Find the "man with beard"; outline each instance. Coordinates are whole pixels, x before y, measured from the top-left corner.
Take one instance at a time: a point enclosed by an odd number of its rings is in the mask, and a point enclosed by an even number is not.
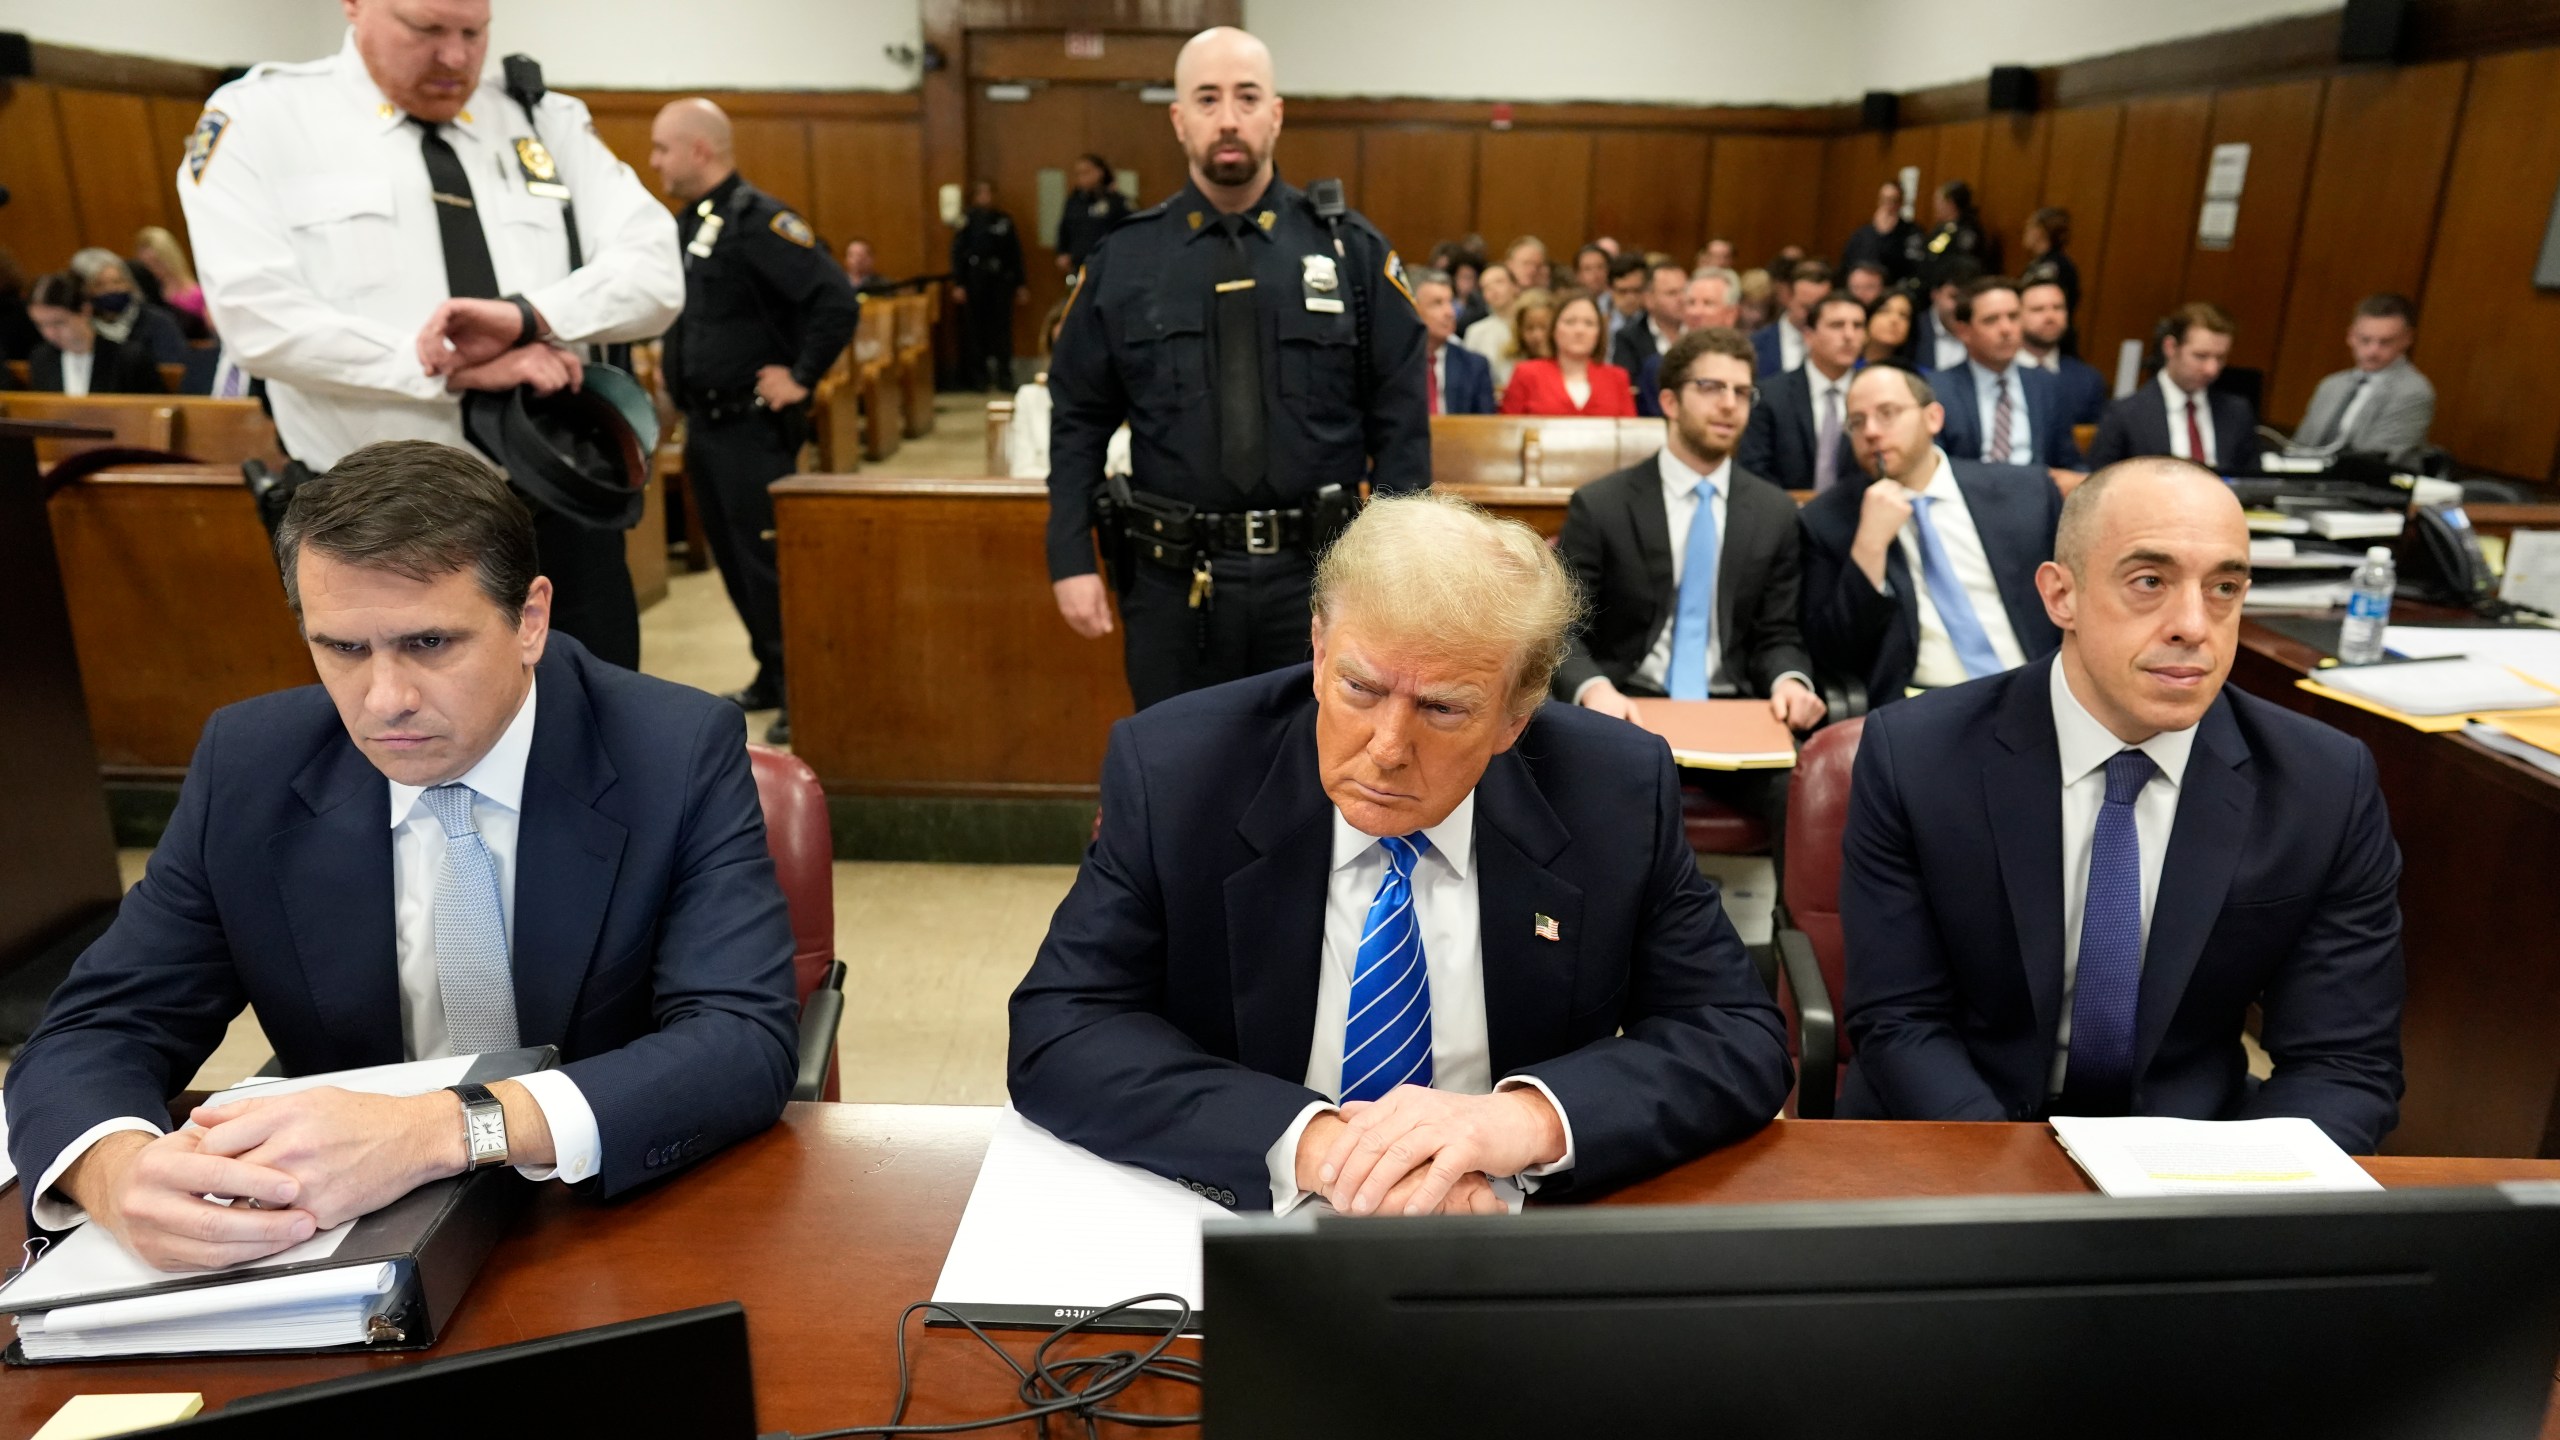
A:
[[[1362,495],[1424,489],[1429,482],[1425,336],[1397,258],[1380,233],[1355,211],[1326,215],[1313,198],[1276,178],[1273,155],[1283,116],[1268,50],[1254,36],[1223,26],[1196,35],[1178,56],[1171,123],[1189,161],[1189,182],[1177,195],[1121,223],[1091,251],[1053,354],[1048,563],[1061,615],[1080,636],[1096,640],[1114,628],[1110,597],[1096,567],[1097,530],[1119,592],[1128,678],[1137,708],[1204,686],[1306,661],[1312,558],[1354,515]],[[1106,495],[1103,468],[1108,438],[1125,421],[1131,429],[1134,476],[1129,491]]]
[[[1740,331],[1717,326],[1688,332],[1664,357],[1658,401],[1667,426],[1659,455],[1580,488],[1570,502],[1558,548],[1593,607],[1554,678],[1554,696],[1608,714],[1631,718],[1634,697],[1765,697],[1776,717],[1798,731],[1812,728],[1825,714],[1799,627],[1800,536],[1795,506],[1783,490],[1735,464],[1735,453],[1753,413],[1755,352]],[[1721,802],[1766,817],[1773,835],[1782,835],[1786,770],[1692,771],[1683,776]]]

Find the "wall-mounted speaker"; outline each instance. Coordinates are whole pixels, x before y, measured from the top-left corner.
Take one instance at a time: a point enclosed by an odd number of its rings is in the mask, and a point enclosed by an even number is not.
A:
[[[2346,63],[2396,62],[2403,57],[2408,26],[2409,0],[2347,0],[2341,15],[2339,59]]]
[[[2037,106],[2037,78],[2035,72],[2027,66],[2006,65],[1995,67],[1990,74],[1987,90],[1987,106],[1993,112],[2032,112]]]
[[[1870,91],[1863,94],[1861,105],[1861,123],[1863,128],[1873,130],[1893,130],[1898,124],[1898,94],[1890,91]]]
[[[18,78],[31,77],[34,73],[31,42],[25,34],[16,32],[0,32],[0,78]]]

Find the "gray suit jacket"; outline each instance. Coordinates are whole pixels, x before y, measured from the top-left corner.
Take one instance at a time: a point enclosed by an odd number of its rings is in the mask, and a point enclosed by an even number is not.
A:
[[[2340,437],[2335,427],[2355,392],[2358,371],[2350,370],[2333,373],[2320,382],[2295,437],[2295,447],[2308,450],[2346,450],[2383,454],[2396,463],[2413,463],[2425,447],[2436,403],[2433,385],[2404,356],[2373,375],[2370,383],[2376,389],[2356,415],[2352,433]]]

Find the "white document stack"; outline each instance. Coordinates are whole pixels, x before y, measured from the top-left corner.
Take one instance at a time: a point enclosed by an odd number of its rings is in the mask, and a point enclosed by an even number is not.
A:
[[[369,1337],[371,1321],[392,1288],[397,1267],[383,1262],[86,1304],[65,1305],[18,1319],[19,1342],[30,1360],[320,1348],[363,1344]]]
[[[2296,1117],[2221,1122],[2149,1117],[2056,1117],[2050,1122],[2065,1151],[2107,1196],[2142,1197],[2376,1190],[2382,1187],[2310,1120]]]

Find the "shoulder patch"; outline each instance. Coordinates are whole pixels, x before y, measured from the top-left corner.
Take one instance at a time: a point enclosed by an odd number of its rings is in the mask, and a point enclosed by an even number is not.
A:
[[[1407,280],[1406,273],[1398,255],[1393,249],[1389,248],[1383,268],[1384,277],[1407,299],[1409,304],[1415,303]]]
[[[770,223],[772,231],[790,242],[805,248],[815,248],[815,235],[810,226],[794,212],[787,210],[777,212]]]
[[[230,117],[222,110],[208,107],[202,114],[184,146],[185,162],[192,183],[200,185],[201,179],[230,123]]]

